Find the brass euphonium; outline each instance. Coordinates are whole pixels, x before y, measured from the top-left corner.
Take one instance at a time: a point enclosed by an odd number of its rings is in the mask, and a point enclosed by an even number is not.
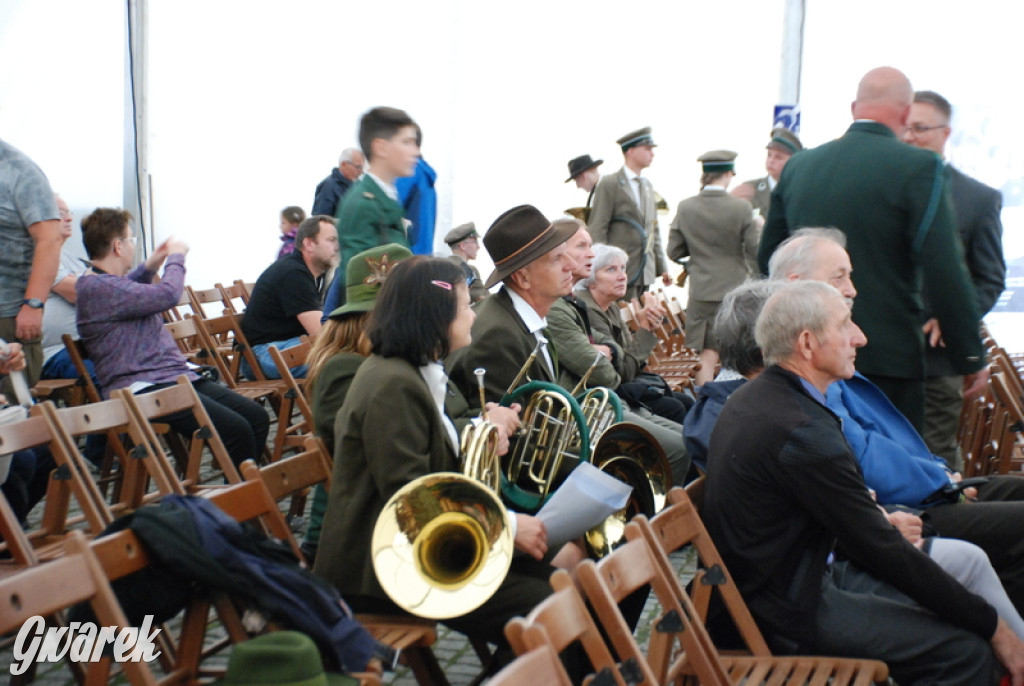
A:
[[[498,496],[500,469],[497,452],[499,431],[487,418],[485,408],[482,421],[464,428],[461,440],[463,473],[445,472],[425,475],[407,484],[388,500],[376,522],[371,547],[374,570],[383,589],[396,604],[412,614],[433,619],[442,619],[462,615],[480,606],[498,589],[507,574],[513,556],[513,537],[508,513]],[[476,372],[483,400],[483,369]]]
[[[593,464],[602,471],[633,487],[625,507],[609,516],[604,522],[588,531],[585,536],[586,545],[591,556],[599,558],[607,554],[623,540],[625,525],[635,514],[642,513],[650,518],[664,506],[667,493],[673,485],[671,469],[663,449],[647,431],[638,425],[628,422],[621,422],[610,427],[596,444],[592,453]]]
[[[596,445],[600,438],[610,426],[622,421],[622,413],[621,402],[617,394],[609,388],[600,386],[585,390],[587,381],[601,360],[601,353],[596,353],[594,360],[571,393],[576,398],[580,405],[588,428],[589,438],[592,445]]]
[[[521,401],[523,406],[522,426],[503,462],[501,490],[504,497],[520,511],[537,512],[557,486],[579,461],[589,461],[590,444],[588,428],[582,411],[576,399],[557,384],[541,381],[530,381],[520,386],[547,341],[541,339],[513,381],[500,404],[507,405]]]

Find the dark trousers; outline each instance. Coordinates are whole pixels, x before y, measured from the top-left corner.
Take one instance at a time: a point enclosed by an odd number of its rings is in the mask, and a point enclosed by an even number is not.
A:
[[[201,379],[191,382],[221,439],[232,461],[237,466],[249,458],[257,461],[266,442],[269,430],[269,418],[266,410],[259,404],[207,379]],[[200,428],[192,412],[186,410],[158,418],[158,421],[169,424],[175,431],[187,438]],[[149,386],[141,392],[151,392],[172,386],[174,382]]]
[[[910,422],[919,433],[923,432],[924,424],[925,390],[923,379],[911,379],[865,374],[870,381],[880,388],[893,404]]]
[[[988,483],[979,488],[978,502],[971,502],[937,505],[926,509],[922,516],[941,536],[966,540],[979,546],[986,552],[1008,595],[1019,612],[1024,611],[1024,478],[1017,476],[993,476]]]
[[[888,663],[893,678],[902,686],[981,686],[998,684],[998,666],[987,640],[942,620],[890,585],[861,570],[848,561],[834,564],[823,581],[821,601],[817,615],[818,642],[814,649],[819,654],[878,659]]]

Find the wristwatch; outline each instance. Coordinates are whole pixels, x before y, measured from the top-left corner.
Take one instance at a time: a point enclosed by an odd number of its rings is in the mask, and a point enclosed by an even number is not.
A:
[[[44,301],[37,298],[30,298],[22,300],[23,304],[28,306],[34,309],[40,309],[44,308]]]

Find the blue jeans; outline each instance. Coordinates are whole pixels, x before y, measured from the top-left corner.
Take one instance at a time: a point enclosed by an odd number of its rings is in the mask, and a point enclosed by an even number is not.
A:
[[[300,343],[300,336],[285,340],[255,345],[251,348],[260,365],[261,370],[267,379],[281,379],[276,365],[269,353],[269,348],[273,346],[281,350],[296,346]],[[243,357],[240,367],[242,374],[251,381],[256,379],[251,367]],[[305,378],[308,367],[304,364],[289,369],[294,378]]]

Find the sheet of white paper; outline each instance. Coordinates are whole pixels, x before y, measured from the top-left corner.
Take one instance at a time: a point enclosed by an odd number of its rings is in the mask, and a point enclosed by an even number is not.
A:
[[[625,506],[633,487],[601,471],[589,463],[580,463],[537,514],[546,527],[549,548],[555,549],[567,542],[577,538],[593,527],[602,522],[610,515]]]

